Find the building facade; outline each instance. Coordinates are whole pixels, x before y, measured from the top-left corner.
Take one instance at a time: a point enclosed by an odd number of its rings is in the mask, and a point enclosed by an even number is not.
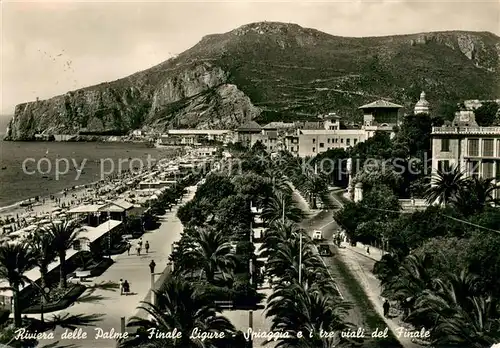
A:
[[[229,130],[210,130],[188,129],[172,129],[161,135],[158,142],[161,145],[201,145],[212,142],[224,143],[225,144],[232,142],[234,138],[233,132]]]
[[[435,173],[439,170],[444,171],[457,167],[468,176],[472,176],[486,178],[496,178],[500,177],[500,127],[479,127],[476,122],[472,111],[461,111],[456,113],[455,119],[451,125],[442,127],[433,127],[431,135],[432,147],[432,172]]]

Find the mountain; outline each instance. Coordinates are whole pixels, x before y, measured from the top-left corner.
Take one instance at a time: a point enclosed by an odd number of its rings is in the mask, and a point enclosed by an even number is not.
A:
[[[466,99],[496,99],[500,90],[500,38],[488,32],[450,31],[380,37],[355,38],[334,36],[298,25],[273,22],[260,22],[246,25],[226,33],[206,36],[197,44],[183,53],[156,66],[119,80],[77,90],[46,100],[17,105],[7,133],[10,140],[30,140],[38,132],[51,133],[103,132],[121,134],[137,128],[151,128],[160,131],[167,128],[231,128],[251,119],[264,122],[275,120],[314,119],[319,113],[336,112],[347,120],[359,120],[360,114],[357,107],[367,102],[382,98],[395,101],[408,107],[415,103],[421,91],[425,90],[435,113],[447,114],[457,102]]]

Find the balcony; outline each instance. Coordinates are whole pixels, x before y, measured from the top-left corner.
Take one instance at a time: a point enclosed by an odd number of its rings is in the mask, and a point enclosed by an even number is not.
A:
[[[432,127],[432,135],[443,134],[453,134],[474,135],[500,135],[500,127]]]

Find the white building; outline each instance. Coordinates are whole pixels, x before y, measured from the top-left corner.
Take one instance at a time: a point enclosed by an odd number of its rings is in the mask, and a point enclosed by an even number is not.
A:
[[[314,156],[332,149],[339,148],[346,149],[366,140],[374,135],[378,131],[387,131],[394,135],[393,128],[398,125],[398,116],[401,105],[396,104],[383,100],[379,100],[362,106],[359,109],[363,111],[363,117],[364,123],[362,127],[358,129],[341,129],[340,121],[340,117],[334,114],[329,114],[323,117],[323,129],[298,129],[296,134],[287,135],[284,140],[284,148],[288,151],[300,157]]]

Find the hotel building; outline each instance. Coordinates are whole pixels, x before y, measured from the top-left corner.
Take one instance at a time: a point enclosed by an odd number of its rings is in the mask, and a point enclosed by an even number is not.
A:
[[[458,111],[452,124],[447,126],[439,127],[433,127],[431,135],[432,140],[432,170],[434,174],[438,170],[448,170],[456,165],[469,176],[473,176],[487,178],[496,178],[500,176],[500,127],[481,127],[477,125],[473,111]]]

